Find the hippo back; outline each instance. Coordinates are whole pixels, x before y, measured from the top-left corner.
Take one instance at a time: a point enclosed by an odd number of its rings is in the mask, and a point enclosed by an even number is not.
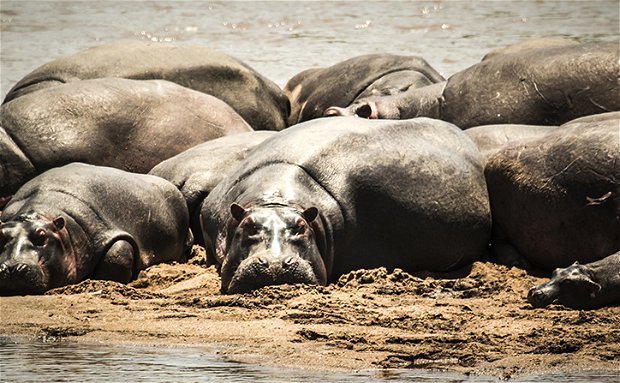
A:
[[[87,79],[116,77],[139,80],[164,79],[216,97],[231,105],[255,130],[280,130],[286,128],[286,117],[288,113],[288,99],[277,85],[235,58],[203,46],[185,45],[130,41],[125,41],[96,47],[54,60],[37,68],[17,83],[9,92],[5,98],[4,103],[33,91],[64,83]]]
[[[59,85],[28,94],[0,106],[0,126],[6,134],[0,135],[1,145],[9,148],[0,155],[3,162],[3,172],[10,176],[0,189],[1,196],[9,195],[34,175],[32,169],[37,173],[72,162],[81,162],[113,167],[137,173],[145,173],[158,163],[196,144],[229,134],[252,131],[249,125],[229,106],[217,98],[162,80],[140,81],[115,78],[86,80]]]
[[[565,267],[576,261],[586,263],[598,260],[620,250],[620,119],[595,119],[589,122],[569,122],[540,138],[523,143],[516,143],[501,150],[489,158],[485,171],[495,225],[502,230],[508,242],[523,256],[534,265],[549,271],[559,267]]]

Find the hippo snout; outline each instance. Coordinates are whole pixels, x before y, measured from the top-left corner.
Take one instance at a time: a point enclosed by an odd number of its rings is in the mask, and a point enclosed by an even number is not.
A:
[[[47,290],[44,273],[39,265],[14,262],[5,262],[0,265],[0,295],[13,295],[40,294]]]
[[[272,256],[268,254],[260,254],[245,259],[239,266],[229,284],[225,292],[232,293],[241,293],[246,292],[269,285],[290,284],[298,283],[317,284],[319,283],[309,262],[297,255],[277,256]]]
[[[556,294],[553,294],[552,287],[547,284],[541,284],[533,287],[529,290],[527,298],[528,302],[535,308],[540,308],[545,307],[554,302],[556,298]]]

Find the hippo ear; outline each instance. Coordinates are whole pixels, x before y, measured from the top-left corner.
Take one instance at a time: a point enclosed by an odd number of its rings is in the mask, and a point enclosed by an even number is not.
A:
[[[310,207],[303,212],[302,215],[307,222],[310,223],[315,220],[318,216],[319,213],[317,208],[315,207]]]
[[[232,203],[230,209],[230,211],[234,219],[238,220],[236,221],[241,221],[245,215],[246,211],[243,207],[236,203]]]
[[[64,228],[65,226],[65,221],[63,217],[58,217],[53,220],[53,224],[56,231],[58,231]]]

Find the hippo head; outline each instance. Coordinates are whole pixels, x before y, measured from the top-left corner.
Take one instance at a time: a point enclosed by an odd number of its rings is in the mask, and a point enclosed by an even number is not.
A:
[[[246,209],[233,202],[230,210],[236,224],[221,270],[222,282],[221,293],[242,293],[268,285],[301,283],[325,285],[327,280],[326,269],[320,250],[321,234],[316,232],[321,230],[318,208],[312,207],[302,211],[292,207],[278,204],[254,207]]]
[[[389,100],[390,96],[371,96],[371,97],[360,99],[355,101],[347,107],[343,108],[334,106],[327,108],[324,113],[324,116],[328,117],[337,116],[356,116],[369,119],[401,119],[401,112],[397,105]]]
[[[601,285],[595,282],[588,267],[575,262],[574,264],[566,268],[554,270],[550,281],[530,288],[527,299],[532,306],[537,308],[544,307],[553,303],[558,303],[572,308],[581,309],[591,308],[596,295],[601,289]]]
[[[14,220],[0,224],[0,295],[40,294],[51,288],[59,286],[75,280],[75,271],[74,262],[66,257],[65,245],[67,236],[64,217],[57,217],[52,219],[32,214],[25,216],[21,216]]]

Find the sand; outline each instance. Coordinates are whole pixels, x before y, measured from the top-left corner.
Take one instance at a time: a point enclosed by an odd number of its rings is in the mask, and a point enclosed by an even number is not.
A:
[[[393,368],[425,368],[509,378],[528,374],[589,371],[620,372],[620,307],[610,307],[589,311],[578,311],[555,305],[542,309],[533,309],[525,299],[528,288],[545,280],[519,269],[481,261],[450,274],[408,273],[383,269],[361,270],[342,276],[338,282],[328,286],[288,285],[266,287],[248,294],[224,295],[219,294],[219,278],[215,269],[204,265],[204,252],[197,247],[189,263],[156,265],[140,273],[139,277],[128,285],[105,281],[88,280],[79,284],[52,290],[41,296],[0,297],[0,324],[4,335],[35,337],[51,341],[99,342],[103,343],[180,346],[200,346],[232,360],[275,366],[327,370],[347,370]]]

